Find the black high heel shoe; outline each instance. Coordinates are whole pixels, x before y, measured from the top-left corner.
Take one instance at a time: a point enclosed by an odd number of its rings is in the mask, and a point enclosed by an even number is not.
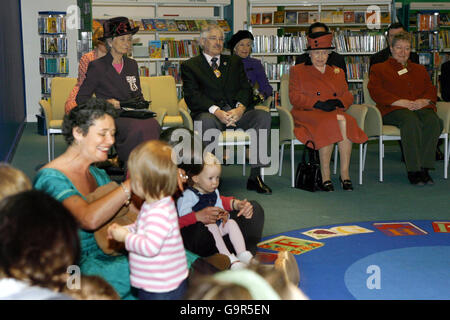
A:
[[[353,191],[353,188],[352,181],[348,179],[344,180],[343,181],[341,177],[338,179],[340,179],[341,187],[344,189],[342,190],[349,191]]]
[[[334,187],[332,181],[330,180],[326,180],[328,181],[324,181],[321,185],[321,190],[323,191],[330,192],[334,191]]]

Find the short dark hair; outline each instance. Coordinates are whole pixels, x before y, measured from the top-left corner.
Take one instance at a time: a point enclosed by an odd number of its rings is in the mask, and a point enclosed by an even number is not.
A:
[[[70,113],[65,115],[63,120],[62,129],[62,133],[67,144],[70,145],[73,143],[74,139],[72,131],[76,127],[80,128],[84,137],[89,132],[89,127],[93,125],[94,121],[106,115],[116,118],[118,114],[117,110],[109,103],[105,99],[90,98],[85,104],[79,105],[71,110]]]
[[[386,31],[386,34],[388,34],[391,29],[397,29],[401,28],[405,31],[407,31],[403,24],[399,23],[401,22],[398,22],[390,24]]]
[[[325,29],[325,32],[329,32],[329,27],[325,24],[321,22],[316,22],[312,24],[311,24],[308,29],[308,35],[312,33],[312,31],[314,28],[318,28],[320,27]]]
[[[67,274],[67,267],[78,262],[80,255],[80,244],[78,234],[78,225],[75,219],[63,204],[42,191],[36,190],[30,190],[6,197],[0,203],[0,275],[25,281],[32,285],[60,290],[66,285],[65,277],[58,277]]]

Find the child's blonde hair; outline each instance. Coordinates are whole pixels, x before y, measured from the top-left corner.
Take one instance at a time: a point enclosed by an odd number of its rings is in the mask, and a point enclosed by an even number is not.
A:
[[[0,200],[8,196],[24,191],[32,189],[31,183],[29,179],[22,171],[17,169],[6,163],[0,163]]]
[[[177,179],[178,169],[176,165],[172,160],[172,148],[165,142],[157,140],[151,140],[143,143],[136,147],[131,153],[129,157],[128,164],[131,180],[137,180],[140,184],[145,195],[155,198],[159,198],[173,195],[177,189]]]
[[[88,275],[82,275],[80,281],[80,289],[70,289],[66,287],[63,292],[68,295],[75,299],[80,300],[119,300],[120,297],[113,287],[105,280],[98,276]]]

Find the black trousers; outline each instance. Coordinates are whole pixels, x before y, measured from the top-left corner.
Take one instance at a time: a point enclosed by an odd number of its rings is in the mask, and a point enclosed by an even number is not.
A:
[[[240,120],[236,122],[236,127],[228,127],[212,114],[207,112],[201,113],[194,117],[194,130],[199,131],[198,126],[200,122],[201,124],[203,134],[209,129],[217,129],[221,131],[228,129],[243,129],[244,131],[250,129],[255,129],[256,133],[257,141],[251,144],[257,146],[261,138],[261,134],[267,133],[267,146],[269,143],[269,139],[271,124],[271,117],[270,113],[263,110],[254,109],[245,112],[242,116]],[[252,168],[256,168],[266,166],[260,163],[259,153],[255,162],[250,164]],[[204,142],[209,142],[204,140],[202,136],[202,138]],[[264,128],[266,130],[259,131]]]
[[[208,257],[218,252],[213,235],[209,231],[205,224],[201,222],[196,223],[185,227],[181,229],[181,233],[185,248],[194,253],[202,257]],[[250,200],[253,207],[253,215],[251,219],[248,219],[243,216],[237,217],[238,210],[230,212],[230,217],[236,221],[243,235],[247,250],[254,254],[257,252],[257,245],[260,241],[264,225],[264,211],[260,204],[256,201]],[[230,252],[235,254],[235,252],[228,235],[224,236],[224,240]]]

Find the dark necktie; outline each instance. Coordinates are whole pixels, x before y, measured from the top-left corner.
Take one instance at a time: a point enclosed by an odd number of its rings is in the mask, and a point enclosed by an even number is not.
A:
[[[218,58],[217,57],[213,57],[211,60],[211,66],[217,78],[219,78],[221,76],[221,72],[218,70],[218,66],[217,62]]]

